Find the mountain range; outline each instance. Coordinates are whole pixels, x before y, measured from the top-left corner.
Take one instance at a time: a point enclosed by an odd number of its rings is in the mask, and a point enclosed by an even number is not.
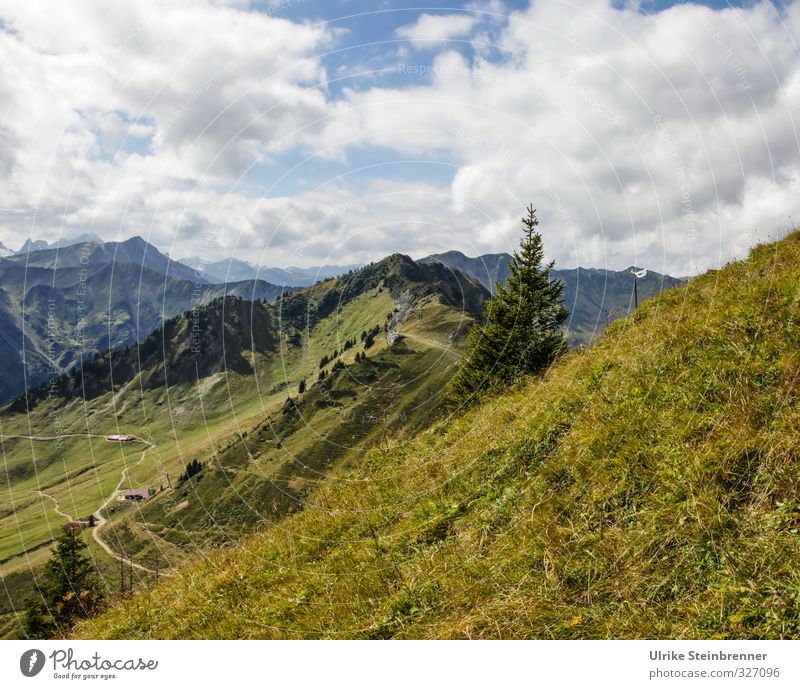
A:
[[[22,251],[0,258],[0,321],[5,326],[0,341],[0,402],[6,401],[27,389],[74,366],[77,361],[98,352],[140,342],[170,317],[226,294],[253,300],[273,301],[286,291],[357,271],[357,266],[327,266],[304,269],[261,268],[236,259],[207,262],[189,258],[191,265],[174,261],[139,236],[120,242],[104,242],[92,234],[51,243],[28,240]],[[564,301],[571,315],[567,328],[570,341],[575,345],[588,343],[611,322],[632,309],[632,277],[629,272],[579,268],[552,272],[565,284]],[[475,258],[453,251],[419,259],[419,265],[439,264],[477,280],[491,292],[497,282],[506,281],[510,254],[489,254]],[[681,284],[681,280],[651,272],[639,284],[639,296],[643,301],[664,289]],[[257,275],[270,276],[272,280],[259,279]]]
[[[73,241],[42,247],[42,242],[27,241],[23,250],[5,258],[0,266],[8,264],[27,267],[56,269],[81,267],[103,264],[133,264],[172,278],[178,278],[193,282],[208,282],[205,278],[192,268],[172,260],[138,235],[122,242],[105,242],[92,239],[85,241],[85,235]]]
[[[563,300],[570,314],[567,329],[570,341],[574,344],[586,344],[602,332],[611,322],[629,313],[634,307],[633,272],[642,270],[633,266],[619,271],[591,268],[553,269],[552,276],[565,284]],[[505,283],[508,278],[511,255],[506,253],[491,254],[470,258],[457,250],[421,258],[419,262],[424,264],[438,262],[476,279],[492,293],[497,283]],[[648,270],[646,276],[637,281],[638,300],[642,302],[655,296],[664,290],[679,286],[686,280]]]
[[[102,244],[103,240],[95,234],[91,233],[85,233],[72,237],[62,237],[52,242],[48,242],[45,240],[37,240],[28,238],[19,250],[10,253],[21,254],[50,249],[62,248],[81,243],[93,243]]]
[[[190,257],[179,260],[182,264],[192,267],[207,280],[220,283],[232,280],[240,280],[259,279],[278,285],[290,287],[306,287],[322,280],[340,275],[361,267],[361,264],[341,265],[328,265],[305,268],[294,267],[284,268],[258,266],[236,258],[231,258],[215,261],[211,261],[198,257]]]
[[[796,593],[799,567],[800,483],[797,458],[798,284],[800,277],[800,232],[780,242],[755,248],[747,259],[701,275],[644,303],[628,317],[616,322],[584,352],[565,355],[543,376],[520,381],[470,408],[432,419],[425,428],[403,438],[380,436],[335,471],[320,472],[325,453],[304,477],[314,483],[295,504],[275,502],[277,518],[266,517],[250,537],[227,549],[200,548],[191,530],[184,547],[201,552],[174,575],[128,598],[118,596],[108,612],[78,627],[78,638],[507,639],[794,639],[800,634],[800,601]],[[296,418],[293,401],[227,450],[221,465],[212,460],[178,489],[167,489],[145,505],[142,522],[157,521],[155,532],[118,528],[121,544],[178,539],[185,526],[224,519],[220,532],[232,531],[248,508],[213,507],[224,473],[236,482],[238,468],[260,462],[259,451],[272,455],[287,426],[276,426],[278,417],[309,435],[325,427]],[[299,490],[296,474],[264,473],[280,489]],[[257,495],[242,493],[242,504],[258,505]],[[305,403],[325,405],[325,397],[301,397]],[[191,507],[201,494],[207,513]]]
[[[272,301],[284,293],[284,289],[261,280],[232,281],[222,284],[209,283],[190,268],[174,262],[142,239],[136,237],[120,243],[81,242],[57,248],[41,249],[0,259],[0,321],[4,326],[0,342],[0,402],[5,401],[48,378],[59,375],[83,358],[114,347],[123,347],[139,342],[170,317],[225,295],[234,295],[253,300]]]

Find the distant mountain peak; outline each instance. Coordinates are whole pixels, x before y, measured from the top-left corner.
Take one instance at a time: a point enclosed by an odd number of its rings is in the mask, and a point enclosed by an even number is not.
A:
[[[16,253],[18,254],[29,253],[49,248],[50,246],[48,242],[44,240],[34,240],[29,237],[22,246]]]
[[[378,264],[409,266],[416,266],[417,264],[414,260],[407,255],[398,252],[390,255],[378,262]]]
[[[570,340],[574,343],[587,342],[600,334],[611,321],[624,316],[634,308],[633,286],[634,282],[631,271],[642,271],[641,267],[631,266],[621,271],[593,268],[554,269],[551,275],[565,284],[564,303],[571,315],[567,327]],[[458,251],[450,251],[421,258],[419,264],[441,264],[470,276],[492,292],[497,282],[505,283],[509,274],[508,266],[512,258],[509,253],[487,254],[471,258]],[[683,284],[684,280],[648,270],[647,275],[637,282],[640,303],[663,290]]]
[[[28,238],[19,250],[13,253],[19,254],[30,253],[52,249],[57,249],[64,248],[80,244],[94,244],[102,246],[104,242],[98,235],[91,233],[83,233],[76,236],[68,237],[62,237],[52,242],[48,242],[45,240],[36,240],[32,238]]]
[[[217,260],[211,260],[198,256],[179,259],[181,263],[191,267],[200,272],[207,280],[217,283],[258,279],[276,285],[296,288],[307,287],[317,282],[344,274],[354,269],[361,268],[361,264],[341,265],[323,265],[304,268],[295,266],[283,267],[272,267],[259,265],[234,257],[228,257]]]
[[[157,251],[159,250],[139,235],[135,235],[119,243],[128,246],[134,246],[146,248],[152,248]]]

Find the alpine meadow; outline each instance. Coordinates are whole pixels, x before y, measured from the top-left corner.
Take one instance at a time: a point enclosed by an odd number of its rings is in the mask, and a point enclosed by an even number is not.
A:
[[[9,687],[40,674],[44,682],[231,685],[504,687],[531,684],[628,688],[664,680],[794,687],[800,677],[800,214],[800,0],[587,0],[448,0],[431,7],[408,2],[178,0],[54,5],[0,2],[0,640],[0,676]]]

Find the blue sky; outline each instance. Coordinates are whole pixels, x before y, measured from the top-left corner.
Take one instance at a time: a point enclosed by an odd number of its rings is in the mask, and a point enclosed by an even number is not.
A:
[[[109,240],[140,234],[174,256],[236,257],[270,266],[365,262],[399,250],[415,257],[456,248],[470,255],[515,248],[521,211],[530,202],[537,206],[548,255],[564,266],[622,267],[635,264],[674,274],[689,274],[743,255],[755,240],[785,232],[789,216],[800,217],[800,139],[795,113],[800,112],[799,3],[689,3],[540,0],[532,5],[516,0],[423,3],[299,0],[248,4],[238,0],[147,0],[110,7],[100,0],[90,0],[45,14],[24,3],[0,3],[0,48],[7,57],[0,79],[0,226],[3,244],[14,248],[30,237],[52,240],[91,231]]]
[[[398,28],[415,22],[422,14],[447,15],[462,13],[469,15],[482,14],[487,17],[494,15],[500,23],[505,20],[504,14],[526,9],[530,4],[525,0],[504,0],[502,10],[451,0],[432,3],[406,2],[372,2],[364,0],[347,0],[343,2],[325,2],[321,0],[278,0],[274,3],[253,3],[252,7],[271,16],[283,17],[298,21],[320,22],[331,28],[345,31],[331,55],[324,61],[332,67],[363,65],[377,69],[391,66],[391,47],[397,46],[398,38],[395,33]],[[636,3],[641,13],[657,13],[674,5],[686,3],[655,0]],[[753,2],[720,2],[716,0],[700,1],[693,3],[716,9],[744,6]],[[473,55],[469,38],[451,42],[451,46],[469,56]],[[349,85],[348,79],[334,81],[331,88],[335,90]],[[630,4],[623,1],[614,3],[620,7],[630,8]],[[392,73],[384,74],[382,80],[392,82]],[[428,57],[432,58],[434,51],[430,51]]]
[[[338,2],[279,0],[274,3],[252,3],[253,9],[272,16],[323,24],[330,29],[344,31],[323,61],[329,69],[330,78],[324,86],[333,96],[340,97],[344,89],[368,88],[378,83],[383,88],[399,88],[426,78],[423,67],[431,65],[438,52],[434,49],[415,52],[413,66],[421,71],[410,73],[401,71],[406,62],[395,54],[397,48],[407,42],[395,34],[399,28],[414,23],[423,14],[450,16],[460,13],[496,21],[498,29],[507,21],[505,14],[527,8],[530,4],[525,0],[505,1],[501,12],[489,7],[482,8],[454,0],[431,3],[409,2],[373,2],[353,0]],[[297,194],[338,172],[344,172],[350,180],[355,180],[375,174],[376,168],[387,178],[424,180],[433,183],[450,183],[458,168],[445,160],[398,160],[379,148],[361,148],[348,153],[345,170],[340,163],[297,155],[296,151],[272,159],[266,164],[256,164],[248,175],[246,186],[254,193]],[[476,57],[470,38],[459,38],[448,41],[448,49],[458,51],[469,61]],[[657,13],[682,2],[658,1],[637,3],[640,14]],[[754,3],[709,1],[692,3],[719,10]],[[507,56],[496,49],[491,57],[500,64]],[[614,3],[621,8],[631,8],[631,4],[623,1]]]

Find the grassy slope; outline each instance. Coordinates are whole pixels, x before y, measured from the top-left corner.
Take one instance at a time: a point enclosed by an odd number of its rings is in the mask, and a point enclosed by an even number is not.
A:
[[[645,304],[632,316],[611,326],[607,335],[586,353],[571,355],[555,366],[542,381],[531,381],[450,421],[440,422],[408,445],[366,453],[355,470],[338,473],[318,492],[315,506],[272,526],[237,549],[224,550],[80,628],[82,637],[795,637],[800,635],[800,490],[797,379],[800,362],[800,233],[776,244],[758,247],[748,260],[702,276]]]
[[[196,556],[196,550],[208,543],[218,544],[230,541],[252,531],[260,521],[278,519],[286,513],[303,509],[328,472],[375,442],[426,425],[439,406],[439,392],[457,360],[457,354],[414,339],[401,340],[389,348],[382,337],[371,349],[367,360],[356,364],[352,361],[360,347],[349,350],[341,359],[347,367],[327,377],[324,391],[308,374],[309,391],[298,396],[296,382],[305,374],[295,374],[293,386],[281,393],[281,403],[290,393],[294,404],[274,409],[223,442],[203,446],[192,456],[205,464],[203,473],[174,491],[166,491],[135,512],[122,525],[125,530],[118,535],[125,551],[145,563],[156,549],[172,563]],[[357,334],[377,318],[383,317],[393,304],[385,293],[360,296],[340,312],[342,324],[353,320],[347,332]],[[333,338],[336,327],[326,318],[313,331],[311,353],[327,341],[328,330]],[[311,373],[317,372],[320,355],[307,353],[290,368],[305,372],[304,366],[311,362]],[[452,309],[443,309],[443,316],[451,316]],[[331,341],[328,353],[337,345]]]
[[[287,344],[291,337],[281,335],[274,351],[243,352],[253,370],[252,376],[222,371],[196,381],[189,378],[166,389],[147,385],[151,369],[111,392],[96,393],[63,405],[60,399],[44,399],[27,414],[6,412],[0,420],[3,460],[0,476],[0,577],[5,590],[0,590],[0,630],[31,584],[30,579],[49,556],[49,545],[64,522],[51,499],[32,493],[39,489],[58,501],[60,510],[84,519],[113,492],[125,468],[128,477],[123,487],[149,486],[160,492],[143,506],[110,504],[104,539],[116,550],[149,567],[180,563],[203,549],[251,532],[259,520],[272,519],[300,508],[325,474],[371,443],[429,423],[438,405],[438,393],[454,364],[472,318],[430,296],[415,301],[420,315],[397,327],[410,335],[389,348],[383,335],[377,337],[366,361],[353,366],[354,355],[364,347],[360,343],[340,357],[347,368],[327,377],[334,401],[322,400],[316,381],[321,358],[366,329],[384,325],[398,298],[378,285],[334,305],[332,312],[301,333],[301,346]],[[121,445],[90,437],[64,437],[58,442],[9,438],[18,434],[45,437],[67,434],[105,434],[114,432],[133,433],[156,444],[143,455],[144,444]],[[118,566],[92,542],[91,549],[111,591],[118,590]],[[208,466],[201,476],[173,491],[169,489],[193,458]],[[359,278],[358,274],[327,282],[305,292],[315,301]],[[167,338],[184,344],[169,350],[182,351],[189,340],[181,334],[192,323],[179,318]],[[288,394],[296,398],[301,416],[289,418],[280,411]],[[371,419],[389,413],[396,417],[389,429]],[[310,391],[298,397],[297,383],[305,378]],[[120,363],[114,380],[127,368]],[[452,343],[449,336],[459,329],[460,334]]]

